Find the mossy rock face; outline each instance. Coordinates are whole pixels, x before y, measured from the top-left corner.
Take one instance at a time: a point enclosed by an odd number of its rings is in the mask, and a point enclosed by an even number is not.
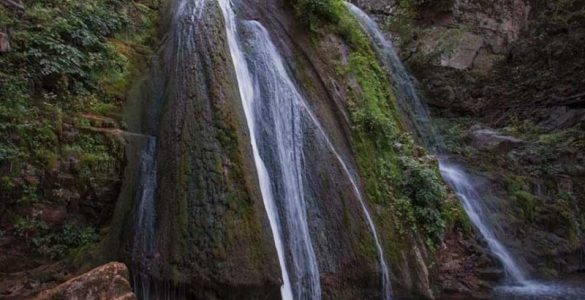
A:
[[[195,26],[188,15],[176,15],[177,28],[170,28],[169,37],[161,50],[162,54],[155,73],[162,76],[162,98],[157,110],[142,128],[157,137],[157,155],[156,230],[156,244],[160,257],[154,258],[156,266],[150,275],[158,282],[184,288],[186,294],[204,298],[208,295],[224,296],[240,294],[245,297],[278,295],[280,273],[273,241],[260,194],[245,120],[225,34],[223,17],[217,3],[208,2],[203,8],[203,19]]]

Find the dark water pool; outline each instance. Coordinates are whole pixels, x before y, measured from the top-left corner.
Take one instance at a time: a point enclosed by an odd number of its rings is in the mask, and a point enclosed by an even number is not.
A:
[[[585,300],[585,278],[581,276],[581,277],[568,278],[563,280],[552,282],[539,282],[535,281],[523,286],[504,286],[496,287],[493,292],[494,299],[527,300]]]
[[[495,287],[491,294],[476,296],[457,294],[443,295],[438,300],[477,300],[481,299],[490,300],[575,300],[585,300],[585,274],[580,274],[554,281],[532,281],[525,285],[511,286],[506,285]]]

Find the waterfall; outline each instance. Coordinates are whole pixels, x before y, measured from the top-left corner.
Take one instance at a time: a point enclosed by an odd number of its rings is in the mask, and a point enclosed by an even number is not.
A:
[[[298,129],[301,129],[300,118],[302,113],[307,116],[325,143],[329,150],[333,153],[349,180],[364,212],[368,226],[372,232],[379,255],[383,282],[384,299],[390,299],[390,284],[388,270],[375,226],[353,175],[329,139],[325,131],[306,103],[303,97],[296,87],[286,69],[282,58],[270,40],[269,34],[261,24],[255,21],[248,21],[247,24],[253,35],[247,39],[247,43],[251,59],[249,59],[252,71],[256,76],[255,85],[256,95],[262,95],[257,99],[277,99],[270,103],[259,103],[257,109],[266,110],[270,105],[272,110],[277,109],[280,113],[279,117]],[[302,134],[297,131],[293,135],[297,139],[287,146],[296,153],[301,153],[302,143]],[[301,173],[302,169],[297,160],[297,172]],[[316,293],[310,299],[317,299],[320,295]],[[292,116],[295,122],[286,119]],[[278,123],[282,122],[275,118],[274,122]],[[267,146],[270,146],[269,140],[266,140]],[[299,193],[298,197],[302,199],[303,195]],[[267,129],[271,124],[264,124]],[[291,210],[294,214],[297,210]],[[315,263],[310,265],[317,267]]]
[[[396,53],[390,41],[386,39],[374,21],[364,12],[350,3],[346,3],[347,6],[370,36],[377,52],[384,64],[389,65],[389,70],[393,78],[397,80],[398,96],[401,106],[405,109],[415,132],[419,135],[430,151],[438,152],[440,150],[430,122],[430,118],[426,106],[419,95],[413,82]],[[441,157],[439,166],[442,177],[454,190],[463,204],[464,209],[472,222],[486,241],[490,249],[500,261],[504,267],[506,272],[516,284],[525,286],[531,284],[526,278],[524,273],[506,248],[498,239],[491,224],[485,216],[489,213],[482,209],[483,199],[470,178],[462,169],[448,162],[445,157]]]
[[[134,289],[140,299],[149,300],[151,293],[151,284],[148,272],[155,254],[154,241],[155,207],[154,196],[157,186],[157,166],[155,154],[156,150],[156,138],[149,136],[140,159],[140,166],[139,183],[136,196],[137,200],[137,206],[134,216],[134,236],[132,248],[132,254],[133,272],[132,277]]]
[[[278,199],[277,206],[281,212],[282,222],[280,227],[285,238],[286,247],[290,252],[290,257],[287,261],[291,275],[292,290],[296,299],[321,299],[319,271],[316,258],[311,241],[307,219],[305,193],[303,185],[303,160],[302,156],[303,140],[301,113],[299,103],[299,95],[284,68],[266,29],[256,21],[245,21],[242,25],[247,34],[244,43],[250,72],[253,76],[254,97],[252,104],[256,134],[256,142],[263,161],[268,163],[268,174],[271,180],[273,196]]]
[[[500,242],[495,235],[486,217],[489,212],[484,211],[482,204],[482,198],[468,175],[459,167],[446,161],[445,159],[441,159],[439,164],[441,174],[444,179],[454,190],[461,201],[468,216],[486,241],[491,251],[495,254],[505,267],[506,271],[516,283],[527,286],[528,282],[525,275],[506,248]]]
[[[237,75],[238,83],[250,132],[255,161],[265,205],[271,224],[282,270],[284,283],[281,291],[283,299],[321,299],[319,271],[309,232],[303,183],[303,139],[302,124],[303,116],[308,116],[312,124],[342,167],[350,182],[364,212],[368,226],[373,235],[379,255],[382,278],[384,299],[391,299],[391,290],[388,269],[384,259],[383,250],[375,227],[359,189],[356,180],[344,161],[334,147],[317,119],[310,110],[286,69],[283,60],[271,40],[268,32],[259,22],[253,21],[238,22],[228,0],[219,0],[226,20],[228,40]],[[238,31],[245,31],[244,39],[239,40]]]
[[[282,300],[289,300],[293,299],[293,293],[285,256],[285,247],[281,232],[281,221],[277,209],[273,193],[270,179],[267,167],[260,154],[257,142],[256,119],[254,104],[254,88],[249,69],[238,39],[237,22],[230,0],[219,0],[220,5],[225,18],[226,30],[231,56],[235,67],[239,90],[250,133],[250,138],[261,191],[262,196],[271,227],[274,239],[282,275],[283,284],[281,288]]]

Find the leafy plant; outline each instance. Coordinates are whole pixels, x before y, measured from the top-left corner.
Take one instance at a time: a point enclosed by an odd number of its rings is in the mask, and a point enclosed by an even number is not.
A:
[[[50,231],[46,231],[32,239],[32,243],[36,248],[36,252],[40,254],[54,259],[63,257],[69,254],[71,250],[72,250],[97,241],[99,237],[94,227],[79,227],[71,224],[67,224],[60,229]]]
[[[399,194],[410,199],[413,207],[414,218],[434,244],[440,243],[445,227],[445,222],[443,218],[443,202],[447,195],[445,187],[437,171],[410,157],[402,157],[400,160],[402,171],[399,184]]]

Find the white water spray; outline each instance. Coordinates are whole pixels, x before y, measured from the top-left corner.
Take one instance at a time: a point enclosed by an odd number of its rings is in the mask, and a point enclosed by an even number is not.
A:
[[[440,160],[440,172],[447,183],[454,189],[462,203],[465,210],[469,218],[476,227],[487,242],[488,246],[493,253],[497,256],[504,266],[506,271],[512,278],[515,282],[521,285],[526,285],[530,284],[525,275],[508,251],[496,237],[487,220],[485,219],[488,213],[484,211],[481,205],[482,199],[470,178],[464,171],[455,165],[451,164],[444,160]]]

